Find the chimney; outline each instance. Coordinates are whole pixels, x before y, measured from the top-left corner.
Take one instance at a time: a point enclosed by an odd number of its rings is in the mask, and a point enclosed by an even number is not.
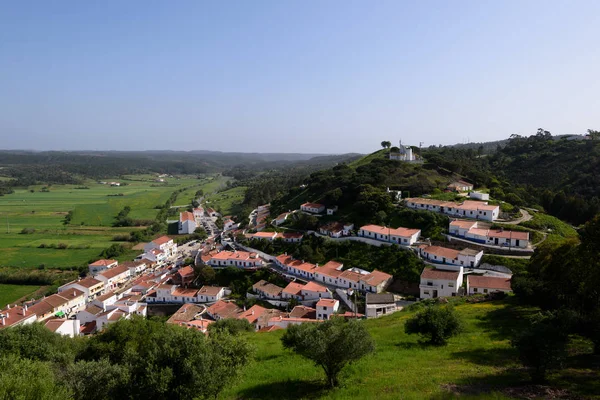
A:
[[[254,310],[252,310],[251,315],[254,315]]]
[[[6,318],[10,318],[10,315],[7,311],[6,316]]]

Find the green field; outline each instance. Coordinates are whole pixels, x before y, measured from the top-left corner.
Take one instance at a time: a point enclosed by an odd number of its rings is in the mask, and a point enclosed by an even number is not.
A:
[[[240,206],[244,199],[247,188],[246,186],[239,186],[207,196],[206,197],[206,204],[211,207],[220,209],[222,215],[230,215],[235,214],[240,211]]]
[[[250,335],[250,340],[256,349],[255,361],[247,367],[239,381],[224,393],[222,399],[272,399],[277,400],[310,398],[343,399],[437,399],[456,398],[451,390],[463,397],[487,399],[512,398],[506,387],[519,387],[527,382],[527,376],[519,366],[516,354],[509,344],[510,330],[519,328],[524,316],[531,313],[531,309],[522,309],[507,302],[495,302],[461,305],[456,308],[465,321],[465,332],[452,339],[446,347],[420,345],[417,337],[404,334],[404,322],[413,312],[401,312],[378,319],[365,321],[366,326],[376,342],[376,352],[352,365],[342,372],[341,387],[330,391],[323,387],[323,371],[308,361],[283,349],[280,341],[283,331]],[[550,384],[565,388],[582,395],[600,394],[600,372],[576,366],[579,361],[590,354],[573,356],[564,370],[550,377]]]
[[[8,304],[14,302],[22,297],[32,293],[39,289],[41,286],[29,285],[20,285],[4,284],[0,284],[0,309],[2,309]]]
[[[122,235],[141,228],[133,227],[116,228],[111,226],[116,215],[126,206],[132,207],[129,216],[133,219],[142,219],[153,220],[157,214],[156,206],[163,205],[175,190],[187,188],[177,196],[176,204],[190,204],[195,192],[200,189],[208,193],[213,191],[225,184],[228,178],[220,176],[209,176],[199,179],[195,177],[167,178],[165,183],[155,182],[156,177],[149,175],[140,175],[106,180],[126,183],[126,186],[113,187],[88,180],[84,185],[52,185],[48,191],[41,191],[43,185],[16,189],[15,193],[0,197],[0,266],[33,267],[43,264],[51,268],[55,267],[60,268],[78,266],[98,256],[101,251],[112,244],[114,235]],[[40,245],[57,245],[61,243],[66,244],[68,249],[40,248]],[[70,210],[73,214],[70,225],[63,225],[64,218]],[[27,235],[20,233],[25,227],[36,231]],[[138,253],[132,252],[123,255],[123,259],[130,259]],[[81,186],[89,187],[89,189],[77,189]]]

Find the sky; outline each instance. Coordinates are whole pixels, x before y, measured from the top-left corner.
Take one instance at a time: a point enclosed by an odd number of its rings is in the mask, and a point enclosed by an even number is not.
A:
[[[382,140],[424,146],[505,139],[512,134],[531,135],[540,127],[556,134],[584,133],[588,128],[600,130],[600,1],[502,0],[410,1],[294,0],[209,2],[205,1],[16,1],[0,0],[0,149],[65,150],[203,150],[256,152],[365,153],[378,149]]]

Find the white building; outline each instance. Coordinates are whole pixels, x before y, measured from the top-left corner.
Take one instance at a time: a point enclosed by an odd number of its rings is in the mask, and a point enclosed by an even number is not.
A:
[[[401,140],[399,143],[398,152],[393,152],[395,153],[390,152],[389,157],[390,160],[394,160],[411,162],[416,160],[416,158],[411,147],[402,145]]]
[[[90,274],[95,275],[101,272],[117,266],[119,261],[113,260],[100,259],[88,265]]]
[[[469,194],[469,197],[473,199],[483,201],[487,201],[490,199],[490,195],[488,193],[484,193],[475,191],[471,191]]]
[[[197,224],[193,213],[186,211],[180,213],[180,217],[178,227],[178,232],[181,236],[181,234],[193,234],[197,227]]]
[[[430,246],[424,245],[419,247],[419,253],[421,257],[433,263],[469,267],[473,268],[478,266],[483,256],[483,251],[479,251],[467,248],[462,250],[458,250],[437,246]]]
[[[452,271],[436,268],[434,269],[426,267],[423,271],[420,278],[420,298],[431,298],[456,296],[463,283],[463,267],[459,267],[459,271]]]
[[[529,232],[498,229],[479,228],[477,222],[455,220],[450,223],[449,228],[450,235],[460,237],[471,241],[488,245],[492,245],[505,247],[526,248],[530,246],[530,241]]]
[[[328,320],[334,314],[338,311],[339,307],[339,301],[334,299],[322,299],[317,302],[316,307],[317,319]]]
[[[208,263],[210,265],[216,267],[232,266],[241,267],[258,267],[263,265],[264,263],[260,257],[256,253],[252,253],[243,251],[222,251],[212,256]]]
[[[472,191],[474,187],[473,184],[461,180],[450,183],[447,187],[447,189],[452,191],[461,192],[467,192]]]
[[[141,259],[149,261],[156,264],[160,266],[164,264],[167,260],[167,255],[164,250],[156,249],[151,249],[141,255]]]
[[[130,272],[128,266],[120,266],[106,271],[94,276],[94,278],[103,282],[104,282],[104,287],[106,291],[110,291],[116,288],[123,283],[128,280],[130,276]]]
[[[500,209],[498,205],[490,205],[484,201],[480,201],[466,200],[462,203],[458,203],[438,200],[425,198],[406,198],[406,207],[418,210],[424,210],[442,213],[452,216],[484,220],[489,221],[495,221],[499,216]]]
[[[325,298],[329,298],[329,299],[333,298],[332,294],[326,287],[311,281],[305,285],[301,288],[300,293],[304,300],[309,300]]]
[[[375,225],[365,225],[360,228],[358,235],[364,237],[387,242],[395,243],[400,245],[409,246],[415,243],[420,238],[421,230],[417,229],[401,228],[394,228]]]
[[[197,301],[200,303],[211,302],[215,302],[220,300],[224,297],[226,292],[224,287],[202,286],[200,290],[198,291],[197,296]]]
[[[334,206],[326,209],[327,216],[328,215],[334,215],[334,213],[338,211],[338,206]]]
[[[278,226],[283,224],[291,214],[286,212],[281,214],[275,219],[273,221],[274,225]]]
[[[69,289],[73,288],[83,292],[85,297],[86,302],[93,300],[97,296],[103,293],[104,289],[104,282],[100,280],[95,279],[91,277],[86,277],[86,278],[75,281],[70,282],[58,288],[58,292],[59,294]]]
[[[508,293],[512,292],[511,283],[511,278],[496,277],[472,275],[467,275],[467,292],[469,295],[478,294],[484,294],[496,292],[501,292]]]
[[[148,252],[154,249],[160,250],[164,252],[167,258],[175,257],[177,253],[177,246],[172,239],[167,236],[162,236],[148,243],[144,247],[144,251]]]
[[[301,205],[300,210],[306,212],[316,214],[320,214],[324,212],[326,207],[322,204],[316,203],[312,203],[308,202]]]
[[[396,312],[397,308],[394,296],[393,294],[381,294],[367,293],[365,305],[366,313],[365,313],[367,318],[375,318]]]
[[[48,329],[53,332],[66,336],[73,338],[80,335],[80,321],[76,319],[51,319],[46,321],[44,325]]]

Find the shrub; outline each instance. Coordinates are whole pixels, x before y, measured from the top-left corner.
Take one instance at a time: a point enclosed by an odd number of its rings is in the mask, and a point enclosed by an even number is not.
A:
[[[457,335],[462,330],[462,324],[457,314],[451,306],[428,306],[406,322],[404,331],[408,334],[418,334],[425,338],[428,343],[436,345],[445,345],[450,337]]]

